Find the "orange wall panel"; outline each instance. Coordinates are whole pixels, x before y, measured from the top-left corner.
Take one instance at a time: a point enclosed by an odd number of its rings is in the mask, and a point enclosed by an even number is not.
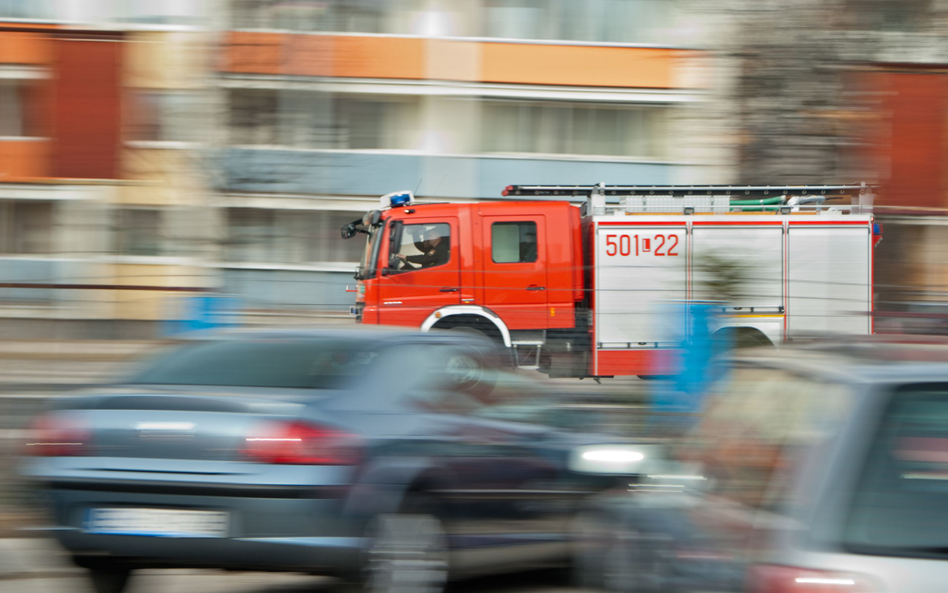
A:
[[[0,183],[19,182],[49,177],[48,157],[49,142],[45,140],[2,140],[0,144]]]
[[[425,79],[425,40],[417,38],[338,36],[334,38],[333,67],[333,76],[344,77],[367,78]]]
[[[282,41],[286,35],[279,33],[240,32],[228,32],[224,43],[226,50],[222,56],[221,70],[226,72],[239,73],[268,74],[279,74],[282,64]]]
[[[229,32],[226,39],[221,68],[224,72],[251,74],[279,75],[327,76],[362,78],[420,79],[424,77],[424,41],[416,38],[318,35],[246,32]]]
[[[52,42],[48,34],[17,31],[0,31],[0,64],[9,64],[39,66],[49,64],[53,56]]]
[[[676,88],[682,86],[675,74],[692,54],[685,50],[631,47],[611,47],[521,43],[502,43],[405,37],[244,32],[236,31],[227,33],[220,69],[225,72],[244,74],[318,76],[419,80],[430,79],[522,84],[643,88]]]
[[[535,44],[485,43],[482,50],[482,69],[481,80],[485,82],[614,87],[655,88],[672,88],[674,59],[681,50],[629,47],[602,47]]]

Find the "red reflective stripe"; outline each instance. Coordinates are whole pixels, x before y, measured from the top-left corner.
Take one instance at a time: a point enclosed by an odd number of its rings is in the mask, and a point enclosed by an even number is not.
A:
[[[623,222],[613,221],[603,221],[596,224],[603,226],[630,226],[634,225],[657,226],[666,226],[671,225],[684,227],[687,225],[687,221],[677,222],[679,221],[665,221],[647,222],[641,221],[629,222],[621,221]]]
[[[871,223],[864,221],[790,221],[789,224],[794,225],[860,225],[871,226]]]
[[[724,225],[733,226],[737,225],[754,226],[766,225],[773,226],[783,225],[783,221],[694,221],[692,226],[709,226]]]

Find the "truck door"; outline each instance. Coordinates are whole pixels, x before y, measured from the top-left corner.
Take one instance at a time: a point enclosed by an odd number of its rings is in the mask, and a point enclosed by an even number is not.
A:
[[[444,306],[460,304],[460,262],[457,217],[440,217],[436,220],[414,219],[410,222],[396,221],[389,225],[387,247],[383,247],[382,271],[378,280],[379,292],[379,323],[385,325],[420,326],[431,313]],[[397,260],[397,267],[389,266],[394,256]]]
[[[548,290],[546,225],[544,216],[483,216],[484,243],[487,252],[483,254],[483,281],[485,306],[500,315],[510,329],[543,329],[547,327],[549,295]]]

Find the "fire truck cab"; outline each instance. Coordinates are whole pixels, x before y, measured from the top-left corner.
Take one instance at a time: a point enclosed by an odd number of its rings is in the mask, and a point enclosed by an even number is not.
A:
[[[709,272],[705,257],[729,258],[744,270],[739,298],[721,304],[720,327],[756,344],[778,343],[801,333],[871,333],[872,246],[878,230],[865,210],[866,186],[827,186],[796,188],[642,187],[594,186],[511,186],[503,193],[530,199],[474,203],[415,203],[410,191],[383,196],[382,207],[343,227],[343,238],[367,234],[365,253],[357,272],[356,319],[363,323],[465,331],[483,334],[511,349],[522,366],[533,366],[552,376],[598,377],[655,373],[657,354],[674,347],[660,311],[661,304],[699,300]],[[849,204],[825,208],[825,199],[840,196],[856,197]],[[581,205],[569,202],[575,196],[585,199]]]

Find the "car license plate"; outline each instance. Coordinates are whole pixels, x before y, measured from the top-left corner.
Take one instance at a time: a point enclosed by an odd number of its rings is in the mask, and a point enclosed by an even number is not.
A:
[[[208,538],[226,537],[228,533],[229,518],[228,513],[217,511],[141,508],[99,508],[88,511],[85,532],[97,534],[127,535],[161,537]]]

